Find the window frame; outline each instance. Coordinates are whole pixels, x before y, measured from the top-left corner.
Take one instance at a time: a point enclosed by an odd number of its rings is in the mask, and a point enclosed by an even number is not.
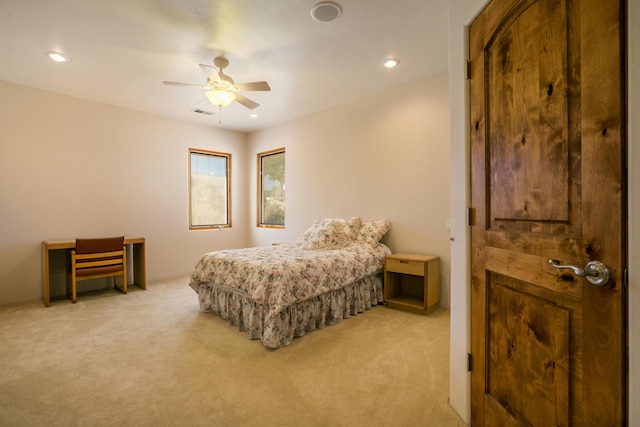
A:
[[[232,224],[231,209],[231,172],[232,158],[231,153],[220,152],[216,151],[194,148],[188,148],[188,216],[189,230],[205,230],[214,229],[231,228]],[[225,191],[226,213],[226,222],[219,224],[210,224],[194,225],[193,222],[192,177],[192,155],[198,155],[224,158],[226,162],[226,186]]]
[[[264,222],[263,213],[263,196],[264,192],[263,167],[263,159],[273,155],[281,154],[284,156],[286,151],[284,147],[257,153],[257,227],[262,228],[285,229],[285,220],[283,217],[283,224],[271,224]],[[283,182],[283,192],[285,185]],[[286,161],[285,163],[285,172],[286,170]]]

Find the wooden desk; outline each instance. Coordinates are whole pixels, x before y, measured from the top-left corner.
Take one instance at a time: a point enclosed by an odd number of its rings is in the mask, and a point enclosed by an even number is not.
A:
[[[141,237],[125,237],[124,244],[132,246],[133,260],[133,269],[134,285],[146,290],[146,257],[145,238]],[[50,306],[50,252],[59,250],[69,252],[75,248],[75,240],[42,241],[43,259],[43,274],[44,296],[44,303],[46,307]]]

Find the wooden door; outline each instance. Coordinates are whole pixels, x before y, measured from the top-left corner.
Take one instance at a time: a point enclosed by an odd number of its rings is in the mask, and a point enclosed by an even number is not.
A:
[[[625,0],[492,0],[470,26],[470,91],[472,207],[470,214],[472,250],[471,317],[472,362],[471,385],[472,425],[477,426],[531,425],[536,426],[604,426],[625,425],[627,417],[626,287],[623,281],[626,267],[625,84]],[[583,268],[590,260],[602,261],[610,271],[610,280],[603,286],[595,286],[569,269],[553,268],[549,260]]]

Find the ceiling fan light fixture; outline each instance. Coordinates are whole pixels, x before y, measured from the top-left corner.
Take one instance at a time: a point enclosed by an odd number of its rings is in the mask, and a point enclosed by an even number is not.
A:
[[[232,92],[221,90],[208,90],[205,94],[211,103],[217,106],[222,107],[230,105],[235,99],[235,94]]]

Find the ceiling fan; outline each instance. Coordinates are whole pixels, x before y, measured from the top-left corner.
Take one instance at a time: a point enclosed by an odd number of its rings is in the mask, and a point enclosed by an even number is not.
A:
[[[206,90],[205,94],[211,103],[221,108],[230,104],[235,101],[244,106],[252,110],[258,107],[258,103],[238,93],[240,91],[270,91],[270,85],[265,81],[247,83],[235,83],[233,79],[222,71],[229,65],[229,61],[223,56],[217,56],[213,62],[215,67],[203,64],[199,65],[207,76],[207,84],[205,85],[167,81],[163,81],[164,85],[185,86],[195,86]]]

